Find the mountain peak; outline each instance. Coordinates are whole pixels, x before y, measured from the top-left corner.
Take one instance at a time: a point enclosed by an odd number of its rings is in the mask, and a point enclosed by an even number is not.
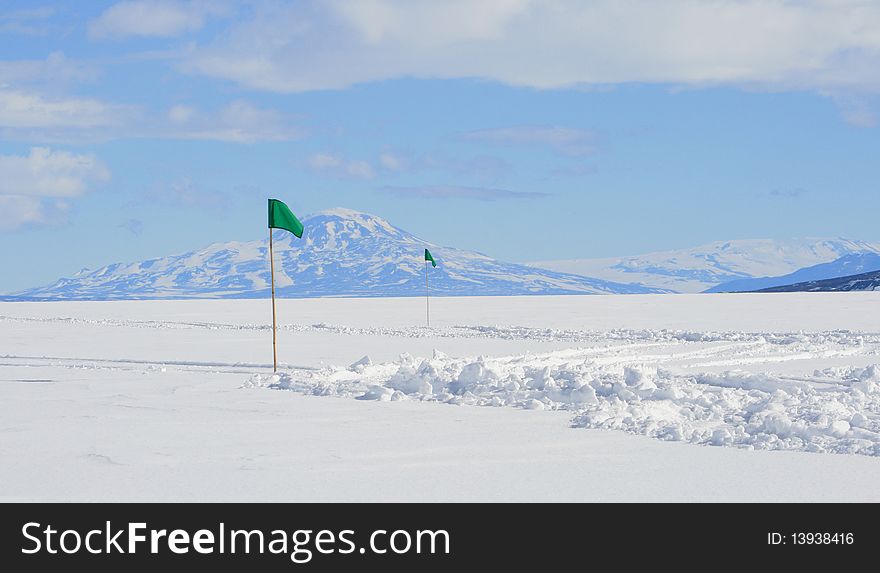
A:
[[[305,234],[304,239],[322,242],[329,238],[333,245],[332,237],[340,235],[350,235],[355,239],[371,234],[389,234],[398,237],[408,237],[414,240],[418,240],[417,238],[392,225],[386,220],[379,216],[346,208],[338,207],[319,211],[304,218]]]
[[[381,218],[374,215],[342,207],[335,207],[316,212],[306,218],[322,216],[333,216],[346,219],[365,218]]]

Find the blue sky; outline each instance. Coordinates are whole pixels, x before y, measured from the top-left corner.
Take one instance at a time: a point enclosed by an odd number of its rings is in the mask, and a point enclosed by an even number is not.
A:
[[[280,197],[301,215],[338,205],[377,214],[426,239],[515,261],[625,255],[736,238],[839,236],[878,241],[879,175],[880,5],[860,0],[790,2],[598,0],[591,2],[507,0],[265,2],[133,0],[122,2],[0,2],[0,293],[42,284],[84,268],[181,252],[217,241],[258,239],[265,235],[265,198]]]

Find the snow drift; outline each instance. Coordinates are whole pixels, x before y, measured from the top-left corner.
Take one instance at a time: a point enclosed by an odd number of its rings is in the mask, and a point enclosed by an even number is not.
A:
[[[327,367],[316,370],[294,370],[272,375],[253,375],[244,386],[292,390],[315,395],[337,395],[384,401],[416,400],[484,406],[506,406],[540,410],[572,410],[574,427],[614,429],[666,440],[757,449],[880,455],[880,366],[835,368],[818,371],[803,379],[732,370],[723,372],[677,373],[655,366],[631,364],[616,358],[613,347],[556,351],[542,354],[498,357],[452,358],[436,350],[431,358],[418,358],[405,354],[393,362],[374,364],[367,356],[348,367]],[[776,344],[795,344],[780,338]]]

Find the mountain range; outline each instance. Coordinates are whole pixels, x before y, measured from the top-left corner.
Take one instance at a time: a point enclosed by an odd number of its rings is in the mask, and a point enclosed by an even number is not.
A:
[[[434,295],[521,295],[544,294],[657,293],[665,290],[631,284],[625,284],[496,260],[480,253],[432,244],[394,226],[377,216],[346,209],[330,209],[303,219],[305,232],[301,240],[284,231],[275,231],[274,242],[276,293],[282,297],[352,296],[356,297],[421,296],[425,294],[424,249],[429,247],[439,267],[429,269],[430,292]],[[69,278],[63,278],[50,285],[26,290],[3,298],[11,300],[94,300],[176,298],[253,298],[269,296],[270,280],[267,241],[215,243],[196,251],[138,262],[113,264],[94,270],[86,269]]]
[[[282,297],[360,297],[423,296],[425,292],[423,249],[430,249],[440,266],[428,270],[430,293],[443,296],[579,294],[637,294],[681,292],[717,292],[754,291],[880,270],[880,244],[841,238],[811,238],[776,240],[738,240],[712,243],[693,248],[611,259],[580,259],[523,264],[500,261],[483,254],[429,243],[375,215],[339,208],[320,212],[303,219],[305,232],[301,240],[284,231],[274,231],[276,293]],[[54,283],[3,296],[0,300],[94,300],[184,298],[257,298],[269,296],[268,240],[215,243],[191,252],[136,262],[116,263],[94,270],[86,269]]]
[[[804,268],[792,273],[775,277],[764,277],[748,279],[740,279],[720,284],[705,291],[706,292],[751,292],[789,285],[797,285],[805,283],[852,276],[880,270],[880,254],[873,252],[865,253],[852,253],[839,258],[834,261]]]
[[[871,291],[880,290],[880,270],[855,275],[818,280],[768,288],[757,291],[762,293],[785,292],[824,292],[847,291]]]
[[[869,253],[880,254],[880,244],[842,238],[796,238],[719,241],[688,249],[657,252],[634,256],[602,259],[579,259],[533,262],[529,264],[555,271],[595,277],[605,280],[628,283],[636,283],[649,288],[668,289],[677,292],[691,293],[702,292],[721,284],[736,280],[787,275],[804,268],[837,260],[847,255]]]

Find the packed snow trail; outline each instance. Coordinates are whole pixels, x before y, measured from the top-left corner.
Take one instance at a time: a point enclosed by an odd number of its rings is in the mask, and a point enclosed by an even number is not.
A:
[[[574,414],[572,426],[619,430],[673,441],[762,449],[841,453],[880,456],[880,366],[825,369],[803,378],[732,370],[716,374],[675,372],[639,362],[650,357],[634,354],[621,356],[618,352],[626,347],[575,349],[538,354],[497,357],[453,358],[436,351],[431,358],[415,358],[407,354],[392,362],[373,365],[367,356],[347,368],[295,369],[273,375],[254,374],[243,386],[291,390],[314,395],[337,395],[381,401],[415,400],[484,406],[510,406],[529,409],[571,410]]]
[[[294,333],[318,333],[348,335],[383,336],[402,338],[460,338],[590,343],[648,341],[665,343],[674,342],[759,342],[780,346],[788,346],[800,343],[811,345],[818,344],[833,344],[861,346],[868,344],[880,344],[880,332],[865,332],[842,329],[813,332],[807,331],[775,332],[716,331],[700,331],[680,329],[610,329],[604,330],[541,328],[523,326],[459,325],[447,327],[356,327],[324,323],[302,324],[278,324],[279,330]],[[0,323],[30,323],[97,326],[122,328],[225,331],[271,331],[271,324],[119,319],[89,319],[73,317],[32,317],[0,315]]]

